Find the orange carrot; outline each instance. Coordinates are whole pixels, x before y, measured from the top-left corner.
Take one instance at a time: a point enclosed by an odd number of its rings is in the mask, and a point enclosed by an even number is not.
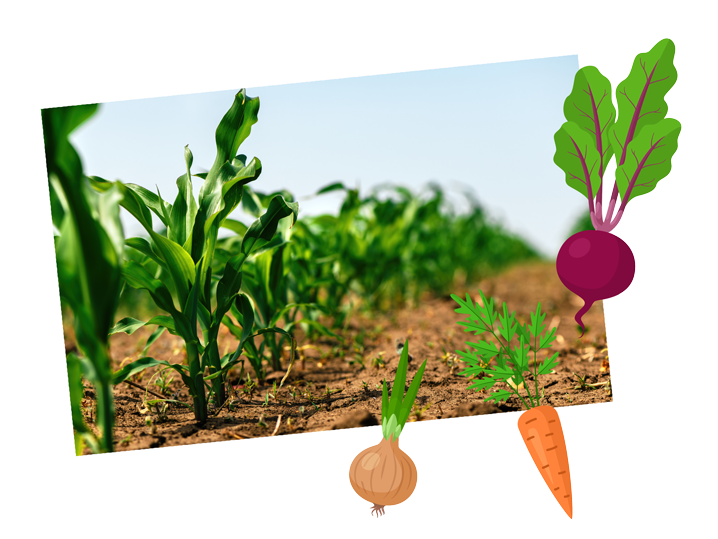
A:
[[[570,518],[572,518],[572,498],[569,465],[566,445],[558,414],[553,407],[544,405],[532,408],[521,415],[518,424],[520,432],[537,468],[556,499]]]

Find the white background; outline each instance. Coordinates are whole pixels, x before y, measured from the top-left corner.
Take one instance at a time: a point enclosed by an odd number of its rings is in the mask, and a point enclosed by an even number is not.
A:
[[[701,3],[631,3],[624,1],[585,4],[570,2],[503,3],[501,8],[472,2],[356,2],[350,9],[333,2],[124,2],[108,8],[91,2],[19,3],[2,13],[2,122],[0,148],[3,168],[2,229],[2,446],[3,535],[10,537],[90,536],[117,537],[233,537],[259,533],[272,537],[481,537],[503,535],[530,537],[708,537],[713,532],[716,500],[715,383],[714,251],[715,151],[715,67],[714,14],[699,11]],[[576,54],[580,65],[596,65],[614,86],[627,76],[635,56],[667,36],[675,42],[678,82],[668,94],[669,114],[683,125],[672,172],[653,192],[634,201],[616,231],[631,247],[637,262],[636,278],[627,292],[605,303],[615,403],[559,409],[570,457],[574,504],[574,520],[568,519],[548,491],[522,443],[516,425],[518,413],[413,424],[402,436],[402,448],[417,465],[420,480],[412,497],[377,520],[369,516],[369,506],[352,491],[346,473],[355,454],[380,440],[379,427],[78,458],[74,457],[40,117],[40,108],[306,81]]]

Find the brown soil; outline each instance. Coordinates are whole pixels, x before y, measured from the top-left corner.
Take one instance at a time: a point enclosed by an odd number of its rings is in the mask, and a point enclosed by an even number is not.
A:
[[[395,343],[408,337],[411,359],[406,382],[410,381],[425,358],[428,362],[410,422],[522,410],[522,403],[516,396],[501,404],[484,403],[487,393],[468,390],[469,380],[459,374],[464,367],[453,352],[466,349],[465,342],[480,339],[456,324],[467,317],[453,312],[459,306],[449,297],[428,299],[416,307],[370,317],[355,314],[348,327],[343,359],[335,342],[325,339],[310,344],[298,331],[298,346],[303,349],[283,387],[273,395],[273,384],[278,385],[285,371],[271,373],[266,382],[248,395],[238,371],[230,373],[230,383],[236,387],[236,397],[212,414],[205,427],[197,427],[192,409],[170,404],[164,414],[144,409],[145,391],[124,383],[115,387],[116,424],[115,435],[117,451],[181,445],[375,425],[381,422],[381,380],[393,381],[399,358]],[[555,372],[538,378],[546,393],[541,402],[555,407],[612,401],[602,301],[596,303],[584,317],[588,332],[581,339],[573,317],[583,301],[566,290],[557,278],[553,264],[540,263],[516,267],[471,289],[472,298],[477,298],[479,287],[488,297],[494,296],[499,308],[504,300],[510,311],[515,310],[520,322],[528,321],[528,315],[541,300],[546,325],[559,327],[552,351],[559,351],[559,364]],[[111,353],[115,371],[122,364],[137,359],[151,330],[144,328],[132,335],[119,334],[111,337]],[[164,333],[152,346],[148,355],[175,363],[185,360],[181,338]],[[149,369],[130,380],[159,394],[157,369]],[[167,390],[167,396],[179,391],[178,400],[191,404],[188,392],[176,373]],[[89,425],[93,425],[93,389],[86,387],[83,413]],[[234,349],[237,341],[224,330],[220,339],[220,353]],[[599,385],[582,389],[575,374],[585,378],[586,383]],[[383,357],[384,366],[372,365],[372,358]],[[457,293],[465,297],[466,291],[457,286]],[[363,358],[364,367],[360,365],[356,358]],[[147,393],[148,400],[157,398]]]

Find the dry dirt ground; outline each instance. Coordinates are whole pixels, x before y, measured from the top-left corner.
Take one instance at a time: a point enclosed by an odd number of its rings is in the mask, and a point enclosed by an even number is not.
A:
[[[381,315],[353,315],[342,346],[329,338],[310,343],[298,332],[299,356],[282,388],[275,390],[286,371],[270,373],[264,384],[249,390],[238,369],[230,374],[230,382],[235,390],[233,397],[218,410],[213,410],[206,425],[198,427],[190,408],[170,404],[164,412],[155,408],[148,410],[144,401],[157,398],[136,386],[148,388],[158,395],[174,395],[178,400],[191,404],[187,390],[176,373],[163,394],[158,384],[157,369],[150,369],[132,378],[133,385],[122,383],[114,389],[116,413],[115,444],[118,451],[292,434],[381,424],[381,380],[393,381],[399,358],[396,343],[408,338],[412,358],[406,380],[410,381],[425,358],[428,362],[410,421],[422,421],[521,410],[521,401],[515,397],[502,404],[484,403],[487,393],[467,389],[470,380],[460,374],[464,365],[454,353],[466,348],[465,342],[480,339],[456,324],[467,317],[453,311],[459,306],[449,297],[428,299],[417,306]],[[557,338],[551,351],[559,351],[559,364],[554,373],[538,377],[546,395],[540,403],[556,407],[612,401],[602,301],[597,302],[583,318],[589,331],[581,338],[573,317],[583,302],[563,287],[552,263],[533,263],[515,267],[468,290],[475,299],[480,288],[489,297],[493,296],[499,309],[504,300],[522,323],[540,300],[547,325],[557,327]],[[124,363],[137,359],[151,330],[144,328],[131,335],[119,334],[110,338],[114,371]],[[148,355],[175,363],[184,361],[185,357],[181,338],[166,333],[152,345]],[[94,392],[86,385],[83,413],[89,425],[93,426]],[[220,353],[233,350],[237,341],[225,331],[221,334]],[[467,290],[457,287],[456,294],[464,298]],[[580,376],[588,386],[581,387]]]

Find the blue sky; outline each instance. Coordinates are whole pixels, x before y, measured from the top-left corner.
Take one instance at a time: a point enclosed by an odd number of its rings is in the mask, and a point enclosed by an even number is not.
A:
[[[360,188],[364,195],[376,185],[389,182],[406,186],[417,192],[430,181],[440,183],[461,210],[461,190],[471,189],[490,214],[512,232],[516,232],[548,256],[554,257],[576,217],[587,207],[586,199],[565,185],[563,172],[553,163],[554,146],[553,135],[563,122],[563,102],[570,92],[579,62],[576,55],[561,57],[246,89],[249,96],[260,98],[259,120],[239,151],[262,161],[263,171],[253,188],[263,192],[286,188],[300,199],[300,216],[338,210],[342,197],[337,193],[306,200],[321,187],[337,180]],[[73,134],[72,139],[81,155],[86,174],[136,183],[155,191],[157,186],[165,199],[174,200],[177,177],[184,173],[183,147],[188,144],[194,155],[193,173],[209,170],[215,155],[214,131],[231,104],[236,90],[108,103],[102,104],[97,114]],[[123,214],[126,235],[139,235],[142,229],[131,216]],[[197,194],[202,181],[197,177],[194,188]]]

